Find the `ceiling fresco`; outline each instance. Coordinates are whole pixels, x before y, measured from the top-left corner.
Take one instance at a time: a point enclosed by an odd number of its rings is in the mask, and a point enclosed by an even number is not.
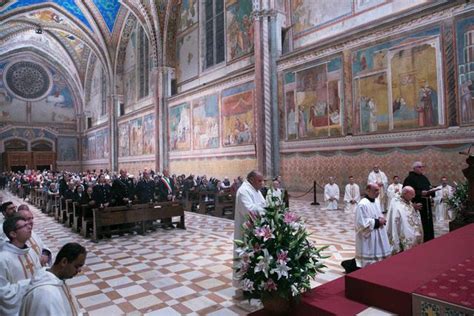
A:
[[[101,0],[93,0],[93,2],[98,9],[102,16],[108,28],[109,32],[112,32],[114,27],[115,22],[120,8],[120,4],[118,0],[113,1]]]
[[[16,1],[12,1],[13,3],[7,6],[1,10],[1,13],[6,13],[18,8],[23,8],[28,6],[46,3],[51,2],[49,3],[54,3],[62,7],[75,17],[81,22],[88,28],[92,31],[92,29],[89,23],[81,10],[77,5],[74,0],[55,0],[51,1],[39,0],[18,0]]]

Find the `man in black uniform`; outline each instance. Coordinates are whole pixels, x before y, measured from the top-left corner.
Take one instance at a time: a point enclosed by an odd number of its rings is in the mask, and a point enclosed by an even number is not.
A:
[[[154,200],[155,182],[150,178],[150,174],[149,171],[145,170],[146,171],[143,171],[142,179],[139,180],[136,187],[136,195],[138,199],[139,203],[146,203],[153,202]]]
[[[112,204],[115,206],[121,206],[126,205],[133,200],[134,194],[134,184],[132,179],[128,177],[126,170],[122,169],[120,171],[120,176],[113,181],[112,186]]]
[[[421,217],[424,235],[424,242],[434,239],[434,233],[433,220],[430,197],[434,197],[436,189],[432,189],[430,182],[427,177],[423,173],[424,169],[424,165],[419,160],[413,164],[413,171],[410,171],[408,176],[404,181],[403,186],[412,186],[415,190],[415,196],[412,202],[421,204],[421,208],[419,209]]]
[[[109,206],[109,204],[111,200],[111,187],[110,185],[106,183],[105,175],[104,174],[100,174],[98,180],[98,184],[93,187],[93,199],[96,203],[97,206],[105,207]]]
[[[175,188],[174,180],[170,177],[168,169],[163,169],[163,175],[157,184],[158,188],[157,189],[158,201],[161,202],[171,201],[174,200]],[[171,222],[171,218],[167,218],[162,220],[162,227],[166,229],[170,229],[174,227]]]

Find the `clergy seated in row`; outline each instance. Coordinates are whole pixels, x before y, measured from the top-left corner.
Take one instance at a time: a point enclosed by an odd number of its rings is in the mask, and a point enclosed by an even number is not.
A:
[[[396,198],[401,196],[401,194],[403,186],[400,182],[400,180],[399,176],[395,175],[393,178],[393,182],[388,186],[387,191],[387,211],[390,207],[390,205],[392,201]]]
[[[400,197],[395,197],[392,201],[387,216],[387,230],[389,241],[392,247],[392,255],[409,249],[422,243],[423,243],[423,231],[421,219],[421,216],[418,209],[420,206],[411,202],[415,195],[415,190],[410,186],[406,186],[402,189]]]
[[[360,200],[360,190],[358,185],[354,183],[354,178],[353,176],[349,176],[349,182],[346,186],[345,188],[344,199],[344,211],[348,212],[355,213],[357,206],[357,205]]]
[[[444,220],[453,219],[452,210],[447,203],[448,199],[452,197],[454,192],[453,188],[447,183],[447,177],[441,177],[441,186],[438,186],[439,190],[435,194],[434,200],[435,208],[435,217],[438,222],[443,222]]]
[[[30,239],[32,230],[31,225],[24,219],[18,215],[7,218],[3,224],[3,231],[8,238],[9,242],[4,243],[0,252],[0,315],[17,315],[21,305],[21,301],[25,293],[27,285],[35,272],[41,268],[40,258],[37,253],[27,246],[26,242]]]
[[[324,190],[324,199],[326,203],[326,210],[337,210],[338,208],[338,202],[340,197],[340,193],[338,185],[334,182],[334,177],[329,177],[329,183],[325,185]]]
[[[86,249],[77,243],[68,243],[62,247],[58,254],[52,267],[38,269],[26,289],[21,307],[20,314],[25,316],[32,315],[81,315],[80,310],[76,299],[72,294],[65,281],[73,277],[79,273],[86,260]]]

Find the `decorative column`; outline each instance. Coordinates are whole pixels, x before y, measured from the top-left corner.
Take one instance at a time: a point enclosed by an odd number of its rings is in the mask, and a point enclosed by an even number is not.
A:
[[[164,154],[162,146],[163,142],[162,137],[162,118],[161,116],[163,103],[161,93],[162,95],[162,73],[160,67],[153,67],[151,71],[151,78],[150,78],[152,90],[151,92],[153,96],[153,101],[155,109],[155,148],[155,171],[159,171],[163,169],[163,160]]]
[[[118,131],[117,120],[120,104],[117,95],[109,95],[107,99],[107,104],[109,111],[109,163],[111,171],[118,171],[118,136],[117,138]]]
[[[443,40],[443,48],[445,64],[445,72],[446,80],[445,91],[446,99],[445,97],[447,124],[449,126],[457,126],[461,120],[458,117],[456,106],[456,92],[458,89],[456,74],[455,49],[455,43],[453,25],[452,19],[444,21],[442,26]]]
[[[358,128],[358,115],[356,115],[352,106],[353,102],[352,97],[352,65],[351,52],[346,49],[343,53],[343,71],[344,91],[340,91],[340,94],[343,94],[344,102],[344,111],[343,109],[344,116],[344,120],[345,132],[344,130],[345,135],[352,135],[357,132]]]
[[[158,170],[169,169],[169,160],[168,137],[168,104],[167,99],[171,94],[171,87],[170,85],[173,68],[169,67],[161,67],[157,69],[155,95],[157,100],[156,121],[157,122],[156,127],[157,136],[156,145],[156,169]]]
[[[277,47],[273,42],[275,36],[274,32],[275,26],[275,12],[269,10],[266,4],[261,10],[259,1],[253,1],[254,30],[255,70],[255,110],[256,147],[257,169],[262,172],[266,176],[271,176],[275,174],[274,169],[275,154],[274,149],[274,137],[278,135],[278,120],[272,120],[273,114],[278,115],[276,98],[272,90],[276,89],[276,76],[275,57],[272,53],[271,47]]]

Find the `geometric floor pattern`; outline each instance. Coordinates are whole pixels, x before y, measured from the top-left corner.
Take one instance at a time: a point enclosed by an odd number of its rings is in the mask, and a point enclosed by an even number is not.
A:
[[[232,241],[234,226],[233,220],[225,219],[192,213],[186,213],[186,229],[163,230],[159,229],[144,236],[136,235],[115,236],[111,239],[102,240],[98,243],[90,242],[31,206],[35,219],[34,230],[55,254],[64,243],[75,241],[85,246],[88,252],[86,263],[81,274],[68,281],[72,291],[77,298],[83,312],[89,315],[213,315],[245,315],[260,307],[259,302],[236,301],[232,298],[236,290],[232,285]],[[310,238],[319,246],[328,245],[325,255],[331,256],[324,261],[328,268],[324,274],[318,274],[312,284],[313,288],[339,277],[344,274],[339,262],[354,257],[354,214],[348,214],[342,211],[325,211],[319,206],[311,206],[307,200],[290,200],[290,208],[305,219],[307,228],[311,233]],[[3,201],[11,200],[17,205],[24,203],[8,191],[0,191]],[[447,222],[435,224],[437,237],[447,232]]]

